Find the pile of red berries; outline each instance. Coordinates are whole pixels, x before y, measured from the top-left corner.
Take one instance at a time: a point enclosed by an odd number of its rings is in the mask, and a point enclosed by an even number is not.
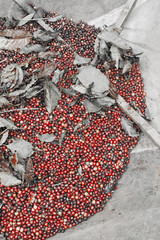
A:
[[[131,137],[126,134],[121,126],[121,118],[124,114],[118,106],[109,107],[106,111],[104,115],[93,113],[89,114],[79,100],[76,104],[71,104],[77,97],[63,93],[57,107],[49,114],[44,104],[43,91],[38,96],[24,102],[22,107],[32,110],[16,110],[17,106],[12,107],[1,110],[1,117],[10,119],[19,127],[25,129],[25,131],[18,130],[10,131],[10,135],[7,141],[10,142],[13,137],[21,138],[29,141],[34,146],[35,152],[31,157],[33,161],[35,177],[29,186],[23,185],[7,187],[0,185],[0,199],[3,204],[0,211],[0,231],[6,239],[12,239],[43,240],[78,224],[100,211],[104,208],[105,204],[111,196],[112,192],[117,188],[117,183],[123,173],[129,161],[131,150],[137,145],[138,137]],[[93,48],[96,37],[100,30],[81,22],[75,24],[73,21],[63,18],[53,23],[46,22],[55,30],[60,30],[60,35],[65,41],[60,43],[56,39],[48,43],[49,49],[48,51],[59,52],[55,59],[57,63],[57,69],[65,70],[63,77],[58,85],[59,89],[64,88],[69,88],[72,83],[72,76],[77,72],[77,68],[73,64],[75,50],[79,55],[94,58],[94,52]],[[120,94],[130,103],[134,101],[137,108],[144,114],[145,112],[145,94],[143,90],[143,84],[137,61],[129,73],[129,80],[126,81],[121,70],[117,70],[115,67],[109,70],[110,81],[118,88]],[[0,52],[0,70],[12,63],[20,63],[34,54],[20,54],[19,52],[5,50]],[[36,134],[52,133],[58,138],[65,131],[66,133],[62,145],[40,141]],[[36,58],[26,69],[30,75],[36,68],[40,68],[49,60]],[[90,123],[88,129],[82,128],[75,132],[74,129],[79,122],[89,117]],[[32,22],[20,27],[30,32],[35,31],[39,27],[38,23]],[[9,150],[4,144],[1,148],[6,157],[10,154]],[[97,67],[104,73],[106,72],[100,63]],[[1,30],[5,29],[4,22],[1,18]],[[53,16],[49,13],[44,13],[44,17]],[[36,40],[32,40],[34,44]]]

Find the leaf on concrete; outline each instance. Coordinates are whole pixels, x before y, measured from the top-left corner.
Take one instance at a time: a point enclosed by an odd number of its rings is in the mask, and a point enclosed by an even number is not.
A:
[[[15,126],[13,122],[11,120],[2,118],[1,116],[0,119],[0,127],[6,127],[8,129],[18,129],[17,126]]]
[[[92,112],[98,112],[101,108],[103,106],[98,105],[96,101],[91,101],[87,99],[86,98],[83,102],[87,111],[87,112],[91,113]]]
[[[124,62],[124,66],[122,72],[122,74],[129,72],[132,68],[132,63],[131,65],[130,60],[129,62],[128,60]]]
[[[101,93],[106,91],[109,90],[109,81],[108,79],[101,71],[94,67],[90,66],[86,66],[79,68],[79,74],[77,76],[79,80],[83,85],[84,87],[88,88],[93,81],[94,85],[92,89],[92,93],[96,93],[99,92]]]
[[[99,33],[97,37],[100,39],[103,39],[105,42],[110,43],[118,47],[119,48],[128,50],[126,49],[130,49],[130,47],[126,42],[117,32],[113,31],[109,31],[105,29],[106,30],[104,30],[100,33]]]
[[[91,62],[91,58],[86,58],[81,56],[76,53],[74,53],[74,57],[75,57],[73,64],[76,65],[76,64],[80,65],[85,64],[89,64]]]
[[[11,50],[17,50],[21,48],[22,48],[28,44],[29,44],[30,40],[30,38],[26,37],[27,38],[13,39],[9,39],[4,37],[0,37],[0,49]]]
[[[31,21],[34,15],[34,13],[30,13],[30,14],[21,19],[19,23],[18,22],[18,26],[22,26],[29,22],[30,21]]]
[[[40,141],[47,142],[51,142],[55,140],[56,138],[57,137],[53,134],[43,134],[41,135],[37,134],[37,135],[40,140]]]
[[[11,186],[18,185],[22,183],[21,180],[17,179],[16,177],[12,175],[7,172],[1,171],[0,174],[0,181],[2,185],[7,186]]]
[[[3,143],[4,144],[8,137],[9,131],[7,129],[3,134],[0,140],[0,147]]]
[[[119,50],[116,46],[112,45],[110,49],[112,60],[116,62],[115,66],[116,66],[117,69],[119,69],[119,64],[121,59],[122,61],[121,55]]]
[[[18,139],[11,141],[13,142],[7,145],[7,147],[13,152],[11,153],[15,153],[15,150],[20,158],[25,158],[30,157],[33,153],[33,148],[32,144],[27,141],[23,140],[24,139],[20,139],[16,138]]]
[[[52,78],[52,82],[56,84],[57,84],[62,77],[63,77],[64,71],[65,70],[61,71],[58,69],[54,71],[54,76]]]
[[[136,132],[136,130],[133,125],[131,121],[126,118],[122,117],[121,120],[121,124],[123,129],[128,135],[132,137],[136,137],[139,136],[139,133]]]
[[[57,105],[59,100],[60,100],[61,96],[61,94],[59,90],[54,83],[53,84],[50,80],[46,80],[45,87],[44,85],[45,95],[45,101],[46,107],[48,112],[51,113]]]
[[[29,37],[32,37],[31,33],[28,31],[23,30],[19,30],[15,29],[17,30],[11,29],[6,29],[2,31],[0,31],[0,36],[3,37],[13,38],[12,39],[14,38],[17,39]]]
[[[39,44],[35,44],[33,45],[27,45],[21,48],[20,51],[21,54],[27,54],[32,52],[36,52],[37,53],[42,51],[46,51],[45,50],[49,48],[47,47],[43,47],[43,46]]]

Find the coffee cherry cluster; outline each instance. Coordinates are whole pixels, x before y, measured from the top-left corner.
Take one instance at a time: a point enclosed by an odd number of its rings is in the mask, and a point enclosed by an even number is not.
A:
[[[10,119],[19,127],[26,131],[18,130],[11,131],[7,143],[11,142],[11,139],[15,137],[25,139],[33,144],[35,151],[31,157],[33,161],[35,177],[29,186],[23,185],[7,187],[0,185],[0,199],[3,204],[1,208],[0,231],[6,239],[43,240],[67,229],[75,226],[103,209],[106,203],[110,198],[113,192],[117,187],[117,183],[129,163],[130,155],[130,151],[137,145],[138,137],[131,137],[126,134],[121,126],[121,118],[123,114],[121,110],[118,106],[109,107],[103,116],[95,113],[89,114],[81,102],[83,98],[75,104],[72,104],[77,97],[62,93],[61,99],[51,115],[48,113],[44,104],[44,95],[43,92],[37,96],[23,102],[24,108],[31,109],[22,111],[16,110],[17,106],[6,108],[1,117]],[[73,64],[75,51],[82,56],[93,58],[94,53],[93,47],[97,34],[101,31],[82,22],[76,23],[72,22],[74,21],[63,18],[54,23],[50,23],[46,21],[53,29],[60,31],[60,35],[65,41],[60,43],[56,39],[49,43],[49,51],[60,52],[54,59],[57,64],[57,68],[61,70],[65,70],[63,77],[58,84],[59,89],[64,88],[69,88],[72,83],[72,76],[77,73],[77,68]],[[128,76],[129,80],[126,80],[121,70],[114,68],[109,71],[110,80],[117,88],[120,94],[130,103],[133,101],[143,114],[145,113],[145,95],[141,75],[139,68],[138,63],[134,63],[132,68]],[[14,51],[2,51],[0,54],[0,70],[12,63],[20,63],[34,54],[20,54]],[[62,132],[66,132],[62,145],[57,144],[56,142],[48,143],[40,141],[37,134],[52,133],[57,137],[57,142]],[[36,68],[40,68],[49,60],[36,58],[26,69],[30,75]],[[33,33],[39,26],[36,22],[31,22],[21,28]],[[77,131],[74,131],[75,126],[84,119],[89,119],[90,123],[87,129],[83,127]],[[10,154],[10,152],[4,144],[1,148],[7,158]],[[57,13],[44,13],[44,17],[55,16]],[[5,29],[4,23],[4,19],[1,19],[0,30]],[[100,63],[98,67],[104,73],[104,69]],[[1,62],[4,58],[7,61]],[[33,43],[38,43],[33,39]]]

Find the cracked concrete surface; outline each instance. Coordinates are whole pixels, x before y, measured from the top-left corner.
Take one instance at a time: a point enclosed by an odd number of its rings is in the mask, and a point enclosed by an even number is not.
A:
[[[141,134],[141,139],[137,146],[133,151],[131,155],[131,160],[128,168],[119,182],[118,189],[114,192],[113,196],[106,205],[104,210],[74,228],[67,230],[64,234],[59,234],[49,239],[60,240],[109,240],[160,240],[160,150],[143,134]],[[137,0],[137,4],[125,22],[123,30],[121,34],[131,45],[135,53],[142,52],[140,65],[145,86],[147,104],[152,116],[151,124],[160,132],[160,127],[159,123],[160,115],[160,76],[159,72],[160,66],[160,14],[160,0]],[[61,1],[50,0],[46,1],[38,0],[34,0],[37,6],[42,6],[46,9],[52,11],[56,10],[58,13],[63,14],[76,20],[81,19],[85,21],[92,21],[89,23],[101,26],[104,24],[110,24],[114,22],[120,13],[122,4],[127,1],[110,0],[84,0],[79,2],[74,0]],[[0,14],[4,16],[8,13],[11,0],[0,0],[1,7]],[[16,7],[12,3],[11,12],[16,12]],[[111,9],[113,11],[106,15]],[[99,18],[102,14],[103,16]]]

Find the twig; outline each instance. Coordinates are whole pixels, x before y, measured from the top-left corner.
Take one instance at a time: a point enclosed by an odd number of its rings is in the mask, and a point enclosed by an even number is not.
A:
[[[39,110],[39,108],[21,108],[19,109],[14,109],[6,111],[0,112],[0,114],[11,112],[18,111],[23,111],[28,110],[26,111],[31,110]]]
[[[7,129],[6,129],[1,133],[0,134],[1,135],[2,135],[7,131],[9,130]]]

